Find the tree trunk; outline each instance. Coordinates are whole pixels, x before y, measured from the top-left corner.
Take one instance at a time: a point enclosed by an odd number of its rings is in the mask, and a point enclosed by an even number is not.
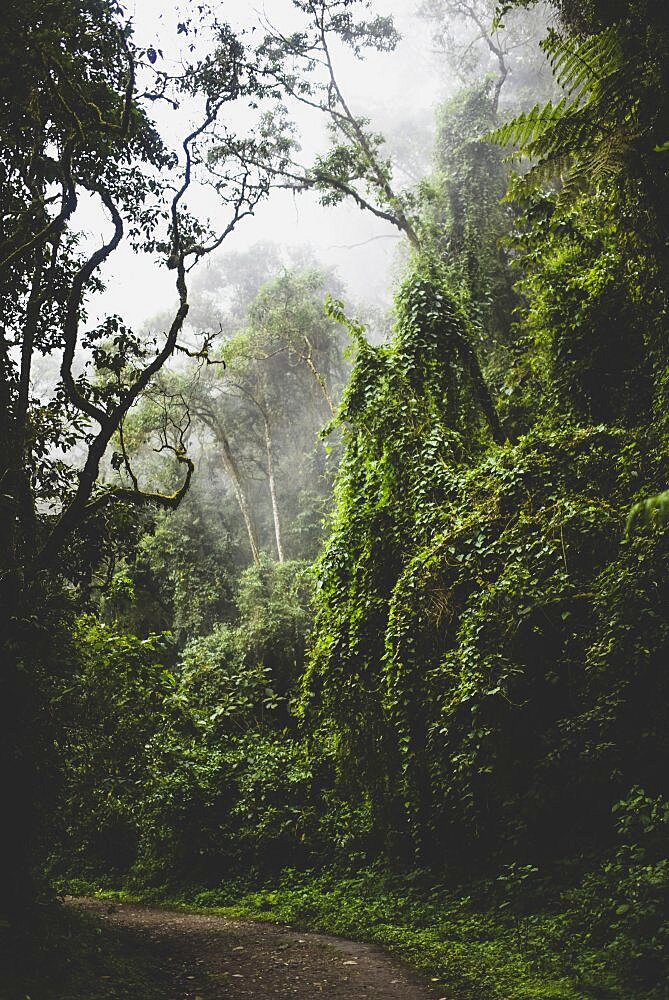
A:
[[[306,334],[303,338],[307,347],[308,352],[304,359],[305,362],[321,391],[328,406],[332,416],[336,417],[336,408],[333,400],[328,390],[326,381],[323,375],[317,368],[313,361],[313,350],[312,345]]]
[[[276,488],[270,419],[267,410],[263,409],[263,415],[267,461],[269,488],[271,500],[278,561],[282,564],[285,560],[282,539],[281,525]]]
[[[0,863],[0,919],[9,921],[13,931],[20,933],[28,929],[35,900],[35,891],[32,868],[36,860],[36,828],[38,817],[37,771],[36,758],[44,749],[34,731],[36,695],[30,670],[26,669],[26,662],[32,651],[28,642],[21,641],[16,625],[18,602],[4,593],[5,606],[0,613],[1,634],[0,647],[0,789],[4,816],[4,843]]]
[[[244,484],[243,477],[233,453],[225,430],[220,420],[212,414],[201,413],[201,418],[211,429],[222,448],[225,467],[230,477],[237,502],[243,518],[254,564],[259,565],[260,561],[260,550],[255,522]]]

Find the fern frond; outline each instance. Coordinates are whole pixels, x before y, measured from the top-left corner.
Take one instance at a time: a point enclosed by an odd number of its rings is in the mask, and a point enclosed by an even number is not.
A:
[[[572,106],[546,128],[543,133],[539,135],[525,147],[525,154],[530,158],[539,160],[550,158],[555,155],[559,155],[567,149],[576,150],[592,144],[593,140],[598,136],[601,130],[600,121],[590,108],[576,108]]]
[[[612,119],[621,122],[629,119],[636,109],[636,102],[630,101],[629,96],[630,85],[627,73],[612,74],[612,75],[604,81],[598,91],[596,103],[601,117],[608,120]]]
[[[562,117],[566,106],[566,99],[563,99],[555,105],[550,101],[545,106],[535,105],[529,112],[524,112],[495,130],[483,136],[484,139],[501,146],[510,145],[516,145],[522,150],[530,143],[534,141],[545,132],[547,128]]]
[[[576,94],[579,102],[585,94],[593,92],[603,80],[618,71],[620,64],[620,46],[616,30],[610,27],[598,34],[580,41],[572,37],[563,37],[553,30],[540,44],[548,58],[555,77],[560,86],[570,95]]]
[[[573,158],[571,166],[565,175],[563,185],[558,194],[556,204],[557,211],[561,214],[571,208],[579,197],[592,186],[592,173],[589,163],[582,159]]]
[[[539,163],[523,175],[516,176],[510,183],[504,201],[511,202],[525,199],[535,192],[543,187],[547,187],[561,181],[568,176],[572,168],[574,158],[572,153],[564,153],[564,154]]]
[[[634,528],[646,525],[665,527],[669,524],[669,489],[661,493],[643,500],[632,507],[628,516],[626,526],[626,534],[630,534]]]
[[[632,149],[629,138],[623,130],[617,130],[604,135],[593,151],[590,163],[593,179],[598,180],[606,179],[615,175],[624,165],[627,157]]]
[[[527,158],[533,163],[526,175],[516,183],[507,200],[526,196],[552,180],[560,179],[559,205],[568,207],[578,194],[589,186],[596,186],[614,177],[625,165],[626,159],[638,138],[636,83],[639,69],[634,59],[623,59],[623,45],[619,27],[614,26],[588,38],[563,37],[553,30],[541,44],[548,57],[557,80],[567,93],[557,104],[537,105],[484,137],[497,144],[517,147],[506,159]]]

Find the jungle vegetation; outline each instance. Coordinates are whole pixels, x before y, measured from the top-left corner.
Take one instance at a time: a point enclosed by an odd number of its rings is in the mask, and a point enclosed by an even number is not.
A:
[[[555,0],[539,9],[531,0],[432,0],[421,7],[445,56],[457,60],[460,88],[438,108],[429,175],[403,181],[384,138],[351,110],[333,55],[337,46],[388,51],[398,43],[392,20],[357,0],[293,0],[303,27],[292,35],[238,33],[202,5],[177,31],[199,41],[177,77],[163,70],[159,47],[139,47],[125,8],[112,0],[27,0],[6,10],[0,66],[1,181],[0,328],[0,738],[6,842],[1,858],[0,936],[16,943],[59,887],[95,887],[220,906],[379,939],[467,996],[661,998],[669,996],[669,398],[669,32],[660,0]],[[267,244],[197,269],[277,186],[317,194],[324,207],[348,200],[399,232],[406,247],[387,336],[326,265]],[[175,281],[177,308],[139,331],[95,309],[106,262],[124,242],[158,262]],[[331,146],[312,163],[303,163],[287,108],[293,100],[327,120]],[[157,105],[177,113],[181,101],[197,109],[197,123],[171,146],[151,115]],[[185,207],[196,185],[214,188],[219,212],[204,222]],[[81,228],[81,205],[98,210],[102,244]],[[241,106],[244,132],[231,134],[227,109]]]

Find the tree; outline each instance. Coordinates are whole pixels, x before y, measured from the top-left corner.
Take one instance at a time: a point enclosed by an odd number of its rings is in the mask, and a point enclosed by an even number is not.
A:
[[[657,4],[627,0],[612,5],[595,2],[584,7],[567,1],[554,3],[561,17],[562,31],[552,30],[542,44],[564,96],[558,101],[536,106],[495,130],[490,137],[499,144],[516,146],[514,157],[530,161],[528,170],[516,178],[508,196],[525,205],[528,217],[542,215],[547,219],[551,242],[559,242],[558,229],[567,229],[585,202],[578,200],[595,196],[603,207],[607,226],[612,202],[615,206],[616,241],[632,247],[632,252],[646,257],[642,283],[654,288],[641,294],[638,279],[628,304],[636,311],[640,299],[657,304],[653,320],[641,325],[640,338],[651,340],[661,369],[666,331],[665,306],[667,292],[669,215],[665,193],[668,180],[666,123],[669,110],[669,38],[664,13]],[[639,345],[630,365],[630,345],[619,342],[611,346],[600,336],[593,349],[600,352],[600,368],[589,373],[594,385],[613,363],[614,369],[641,369]],[[664,522],[665,502],[663,492],[633,506],[627,526],[647,520]],[[666,419],[667,403],[663,389],[656,403]],[[550,191],[554,196],[547,211],[541,197]],[[501,4],[501,17],[518,4]],[[658,370],[654,382],[662,387],[665,375]],[[629,251],[622,257],[621,266],[629,268]],[[631,402],[643,406],[649,393]]]
[[[346,44],[359,58],[365,45],[389,52],[397,45],[398,37],[391,18],[378,16],[365,21],[355,19],[348,0],[299,0],[296,5],[304,15],[304,30],[286,35],[273,25],[260,50],[263,75],[275,81],[288,98],[324,116],[330,137],[330,149],[310,166],[299,163],[294,132],[284,113],[266,120],[264,141],[245,153],[261,169],[265,169],[270,184],[296,191],[316,191],[323,205],[335,205],[348,198],[361,209],[392,225],[406,237],[413,253],[418,256],[433,253],[430,236],[421,225],[419,196],[409,188],[398,188],[395,182],[392,158],[387,155],[384,137],[372,130],[370,120],[356,114],[347,98],[336,67],[335,51],[338,44]],[[501,442],[505,437],[479,357],[469,332],[464,327],[461,331],[461,355],[475,384],[494,439]],[[279,167],[267,162],[267,152],[279,148],[283,152]],[[223,141],[214,156],[230,156],[230,146]]]
[[[5,855],[8,912],[16,912],[26,897],[35,790],[27,741],[38,697],[31,687],[38,672],[30,647],[45,606],[66,579],[76,585],[97,561],[106,534],[128,504],[175,509],[188,488],[194,467],[181,441],[167,445],[184,476],[172,493],[146,492],[135,479],[128,486],[104,485],[99,477],[105,454],[133,407],[169,358],[184,347],[179,340],[188,309],[187,273],[195,262],[218,246],[268,190],[251,165],[239,162],[214,184],[230,215],[215,231],[188,214],[183,202],[202,165],[207,139],[222,109],[235,100],[253,104],[264,90],[234,31],[211,16],[207,23],[210,52],[175,78],[156,67],[161,51],[136,45],[125,10],[112,0],[46,5],[30,0],[5,11],[0,76],[1,178],[0,289],[3,323],[0,333],[0,470],[2,515],[0,533],[0,633],[3,637],[2,714],[2,756],[7,765],[5,807],[12,820],[13,841]],[[89,325],[91,295],[102,288],[102,268],[122,243],[158,256],[174,274],[178,304],[158,342],[149,345],[114,314]],[[193,103],[199,116],[176,153],[160,138],[145,109],[158,101],[176,107],[183,96]],[[49,393],[35,399],[30,382],[38,358],[57,356],[58,370]],[[86,236],[79,214],[89,204],[108,234],[96,248]],[[185,21],[178,30],[187,33],[193,27]]]
[[[206,454],[219,456],[241,515],[251,558],[257,565],[267,544],[267,524],[271,524],[272,545],[280,562],[286,557],[283,522],[298,514],[297,493],[309,487],[313,493],[307,505],[313,508],[323,497],[323,483],[307,483],[315,468],[306,468],[315,449],[324,454],[324,449],[316,443],[319,430],[335,414],[337,397],[346,371],[342,356],[341,327],[325,314],[323,303],[327,290],[342,291],[335,277],[313,269],[301,272],[285,270],[264,284],[246,308],[245,325],[229,335],[211,352],[209,366],[201,362],[187,370],[165,372],[148,398],[143,419],[144,427],[135,445],[157,433],[163,440],[165,427],[179,427],[179,413],[190,414],[189,432],[200,437]],[[294,529],[287,544],[294,558],[305,556],[305,543]],[[238,314],[239,304],[232,303],[233,316]],[[309,512],[301,510],[302,521]],[[209,325],[216,325],[210,314]]]
[[[278,560],[284,562],[283,530],[277,486],[276,463],[277,438],[280,434],[285,439],[289,425],[294,437],[313,434],[324,420],[323,403],[327,406],[327,414],[333,418],[336,412],[331,382],[342,373],[341,350],[337,342],[338,326],[325,315],[322,301],[324,293],[324,277],[315,270],[301,275],[285,273],[263,287],[249,311],[249,326],[226,347],[226,354],[237,363],[229,363],[231,383],[259,414],[262,422],[268,488],[270,494],[275,541]]]
[[[251,156],[259,167],[264,167],[272,184],[297,191],[316,190],[324,206],[350,199],[360,208],[398,228],[416,248],[419,243],[412,216],[412,200],[408,192],[394,190],[391,162],[385,154],[383,136],[372,131],[368,120],[355,114],[348,101],[337,73],[334,51],[342,44],[360,59],[366,47],[391,52],[399,39],[391,17],[375,16],[368,20],[356,19],[356,5],[367,13],[372,5],[366,0],[357,5],[347,0],[293,0],[302,15],[301,31],[287,34],[269,21],[266,25],[268,32],[259,50],[260,71],[265,78],[272,80],[288,100],[309,108],[326,118],[332,148],[309,167],[295,158],[298,150],[294,127],[285,110],[265,120],[264,139],[245,155]],[[230,145],[223,136],[217,155],[227,158],[231,152]],[[283,155],[279,166],[268,160],[268,154],[280,148]]]
[[[438,56],[444,60],[450,72],[455,72],[465,87],[479,86],[486,78],[491,81],[491,95],[493,110],[497,111],[503,91],[511,91],[517,96],[525,90],[535,91],[544,84],[541,76],[545,74],[544,63],[535,45],[545,28],[545,9],[543,3],[539,4],[540,10],[532,14],[525,10],[512,12],[500,21],[495,21],[497,5],[496,0],[424,0],[419,9],[420,15],[434,23],[435,29],[434,39]]]
[[[642,200],[655,216],[658,244],[668,225],[662,194],[667,174],[663,147],[666,143],[666,114],[669,91],[662,69],[669,41],[667,35],[654,38],[652,47],[641,44],[620,23],[583,38],[553,31],[542,43],[564,95],[560,101],[532,108],[493,133],[492,138],[501,145],[512,144],[518,148],[517,156],[534,160],[529,171],[518,181],[514,194],[524,195],[552,182],[560,185],[562,202],[568,203],[577,193],[595,186],[604,187],[616,178],[626,184],[632,200]]]
[[[502,245],[503,238],[509,234],[513,218],[509,206],[501,203],[506,190],[508,171],[500,151],[481,138],[497,120],[490,85],[461,91],[439,108],[434,148],[434,171],[421,187],[423,232],[444,262],[452,289],[458,295],[478,334],[489,371],[491,358],[500,344],[508,343],[513,299],[509,255]]]

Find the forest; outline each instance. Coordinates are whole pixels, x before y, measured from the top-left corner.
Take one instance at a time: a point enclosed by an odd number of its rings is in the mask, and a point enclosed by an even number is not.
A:
[[[175,913],[323,933],[377,945],[425,984],[401,995],[453,1000],[665,1000],[669,990],[669,22],[658,0],[283,0],[262,13],[246,5],[188,0],[152,20],[129,0],[24,0],[4,6],[0,71],[0,768],[4,845],[0,857],[0,1000],[96,1000],[297,996],[298,992],[175,984],[132,932],[111,927],[114,913]],[[365,101],[413,31],[428,39],[420,58],[442,81],[406,121]],[[358,247],[346,270],[309,242],[290,243],[272,214],[278,199],[309,207],[323,233],[337,217]],[[237,242],[263,216],[269,221],[256,243]],[[331,997],[363,996],[352,981]]]

